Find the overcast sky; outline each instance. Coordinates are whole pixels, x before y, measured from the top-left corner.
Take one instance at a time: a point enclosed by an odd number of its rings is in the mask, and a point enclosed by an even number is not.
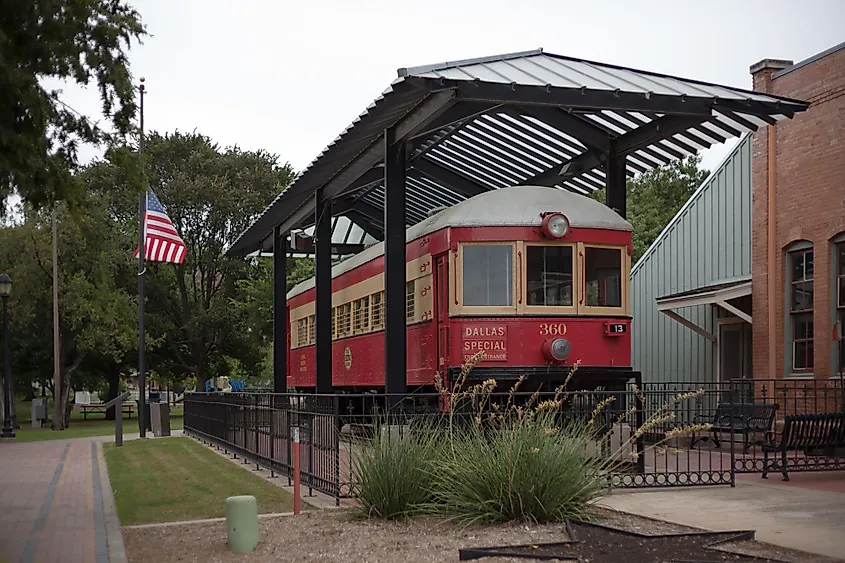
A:
[[[711,0],[707,1],[609,0],[598,2],[563,0],[429,0],[417,3],[386,0],[311,1],[271,0],[133,0],[151,34],[142,45],[135,45],[130,54],[133,76],[146,78],[147,92],[145,116],[147,128],[164,132],[197,130],[225,146],[236,144],[245,149],[266,149],[301,170],[392,82],[398,68],[544,47],[544,51],[751,89],[749,66],[763,58],[804,59],[845,40],[845,0]],[[96,92],[68,86],[62,100],[95,120],[101,117]],[[704,164],[712,169],[734,143],[706,150]],[[82,153],[87,160],[97,153],[88,149]]]

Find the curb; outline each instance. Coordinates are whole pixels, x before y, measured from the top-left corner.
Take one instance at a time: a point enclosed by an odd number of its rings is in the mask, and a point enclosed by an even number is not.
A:
[[[103,514],[105,520],[106,536],[108,552],[108,559],[110,563],[127,563],[128,559],[126,553],[115,504],[112,488],[110,484],[107,467],[103,453],[102,442],[96,442],[100,482],[100,486],[102,494]]]

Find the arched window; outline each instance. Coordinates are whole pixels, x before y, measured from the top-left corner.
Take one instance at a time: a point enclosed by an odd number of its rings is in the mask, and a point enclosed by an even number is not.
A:
[[[786,256],[787,280],[786,286],[787,300],[787,322],[785,327],[786,339],[786,373],[801,374],[812,373],[814,367],[813,314],[814,301],[813,294],[814,251],[811,243],[807,241],[799,241],[788,248]]]
[[[833,250],[832,265],[833,283],[832,287],[833,305],[834,337],[838,339],[833,345],[833,361],[832,365],[834,374],[845,374],[845,232],[833,238]]]

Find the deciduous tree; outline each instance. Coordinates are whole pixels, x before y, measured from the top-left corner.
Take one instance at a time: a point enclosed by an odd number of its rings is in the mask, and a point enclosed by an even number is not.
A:
[[[83,191],[74,173],[78,166],[77,150],[82,143],[101,144],[113,135],[120,139],[131,130],[136,111],[135,95],[130,75],[127,52],[133,39],[139,40],[147,34],[139,13],[123,0],[4,0],[0,20],[0,196],[4,201],[16,190],[23,200],[37,209],[56,200],[76,205],[82,200]],[[51,83],[68,82],[85,86],[94,83],[99,91],[103,113],[114,130],[108,131],[91,122],[62,101],[60,91],[44,85]]]
[[[91,387],[101,375],[93,363],[107,357],[117,364],[134,346],[136,333],[133,329],[135,301],[123,286],[122,280],[131,269],[131,253],[117,225],[109,218],[104,197],[90,197],[72,217],[63,204],[57,207],[58,229],[60,338],[59,347],[61,387],[53,390],[54,399],[60,406],[60,415],[53,420],[54,429],[65,429],[69,423],[71,388]],[[14,295],[10,320],[10,354],[14,372],[29,385],[34,381],[49,381],[53,362],[52,347],[52,220],[49,213],[24,209],[24,223],[0,231],[0,259],[13,279]]]
[[[627,218],[633,227],[633,248],[632,265],[639,259],[698,187],[707,178],[709,171],[699,168],[701,157],[694,155],[651,170],[627,182]],[[605,189],[593,193],[594,198],[604,202],[606,197]]]

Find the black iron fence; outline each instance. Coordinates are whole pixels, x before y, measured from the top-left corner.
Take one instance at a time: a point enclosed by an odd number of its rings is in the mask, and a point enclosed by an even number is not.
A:
[[[301,486],[308,489],[310,495],[316,490],[340,499],[339,441],[340,435],[337,431],[338,399],[333,396],[255,393],[189,393],[185,399],[184,428],[186,432],[256,464],[287,477],[290,485],[293,477],[293,430],[300,429],[300,472]]]
[[[781,473],[786,477],[788,472],[845,470],[845,380],[838,378],[824,379],[782,379],[733,381],[730,385],[731,394],[743,400],[733,405],[733,416],[743,415],[743,428],[734,430],[737,444],[732,448],[736,473]]]
[[[845,385],[842,379],[823,380],[745,380],[716,384],[648,384],[619,391],[580,391],[556,395],[549,393],[468,393],[451,402],[441,396],[418,394],[392,397],[376,394],[354,395],[347,394],[191,393],[185,397],[184,431],[290,479],[293,475],[293,430],[300,429],[301,486],[339,499],[356,495],[355,459],[376,437],[439,425],[487,424],[506,409],[513,413],[546,408],[554,400],[555,421],[590,420],[596,429],[592,455],[608,456],[615,463],[608,477],[613,487],[627,488],[734,484],[738,473],[845,470]]]

